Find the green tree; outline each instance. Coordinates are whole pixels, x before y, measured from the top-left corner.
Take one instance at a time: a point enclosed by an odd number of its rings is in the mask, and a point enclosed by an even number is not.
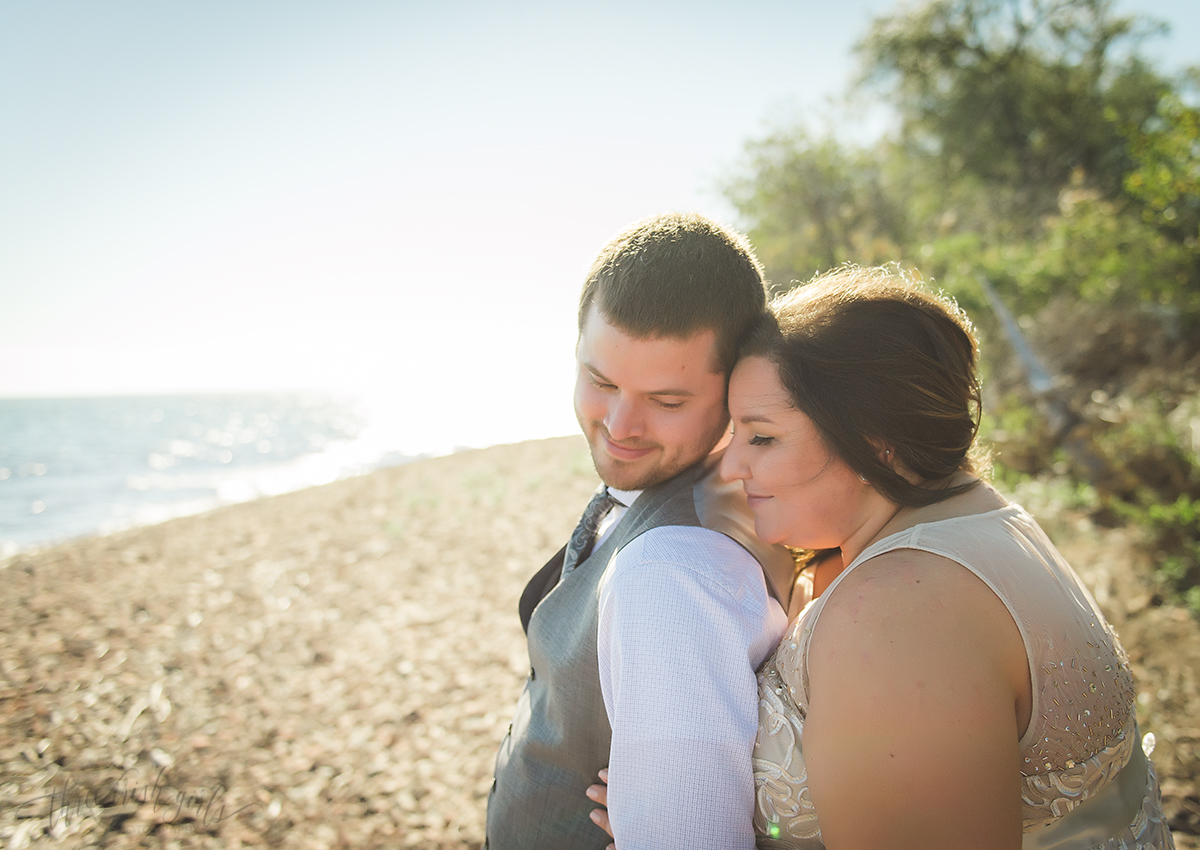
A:
[[[1196,254],[1200,233],[1200,109],[1188,105],[1174,92],[1161,99],[1155,115],[1140,127],[1125,125],[1135,169],[1126,174],[1125,186],[1129,193],[1146,205],[1142,216]]]
[[[738,176],[729,181],[725,192],[743,217],[752,221],[755,247],[777,288],[787,288],[792,283],[846,262],[881,263],[895,259],[907,239],[906,207],[890,184],[884,160],[872,151],[846,147],[830,136],[818,137],[799,127],[747,143],[745,162]]]
[[[1035,231],[1042,216],[1055,212],[1060,188],[1079,172],[1107,198],[1119,194],[1130,162],[1126,144],[1111,116],[1140,127],[1169,85],[1136,54],[1139,39],[1163,28],[1135,17],[1113,15],[1111,0],[937,0],[920,8],[877,19],[858,49],[865,66],[864,80],[879,87],[901,116],[900,143],[907,156],[931,163],[939,185],[953,185],[965,177],[976,178],[991,195],[992,209],[1000,217]]]

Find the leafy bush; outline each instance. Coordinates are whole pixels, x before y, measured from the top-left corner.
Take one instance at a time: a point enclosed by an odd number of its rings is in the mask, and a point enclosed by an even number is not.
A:
[[[981,329],[987,410],[982,436],[995,446],[995,477],[1006,490],[1089,511],[1101,522],[1137,522],[1158,565],[1154,578],[1165,598],[1186,602],[1200,613],[1200,436],[1185,447],[1167,421],[1178,400],[1150,396],[1156,380],[1172,369],[1200,388],[1200,125],[1200,111],[1186,100],[1187,76],[1172,80],[1157,73],[1141,52],[1141,38],[1162,28],[1141,15],[1119,16],[1107,0],[1058,0],[1050,4],[1000,3],[993,0],[930,0],[876,19],[859,46],[865,85],[896,111],[896,131],[873,146],[845,146],[834,133],[784,127],[748,144],[741,167],[725,188],[772,278],[784,286],[846,261],[867,265],[895,262],[911,268],[957,299]],[[979,278],[985,277],[1022,327],[1055,354],[1052,363],[1064,380],[1037,397],[1021,387],[1020,373]],[[1188,426],[1200,435],[1200,412]],[[1052,410],[1052,426],[1037,408]],[[1120,397],[1119,411],[1106,400]]]
[[[1173,504],[1123,505],[1124,514],[1142,530],[1158,564],[1153,577],[1169,601],[1185,605],[1196,615],[1200,617],[1200,500],[1181,494]]]
[[[1166,599],[1189,607],[1200,616],[1200,457],[1182,443],[1161,401],[1151,397],[1132,407],[1126,421],[1118,423],[1096,437],[1095,445],[1104,456],[1111,473],[1108,491],[1105,495],[1110,506],[1117,514],[1138,527],[1156,565],[1152,578]]]

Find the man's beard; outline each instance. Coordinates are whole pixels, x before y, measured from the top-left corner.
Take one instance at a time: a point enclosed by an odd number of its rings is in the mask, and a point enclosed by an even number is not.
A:
[[[626,491],[637,491],[646,489],[669,480],[701,460],[708,455],[720,440],[725,431],[725,426],[707,438],[702,438],[667,457],[661,444],[652,443],[638,448],[657,448],[657,454],[651,455],[655,462],[648,465],[641,461],[622,461],[607,453],[603,444],[607,434],[600,423],[592,423],[591,428],[586,431],[594,467],[601,480],[610,487]]]

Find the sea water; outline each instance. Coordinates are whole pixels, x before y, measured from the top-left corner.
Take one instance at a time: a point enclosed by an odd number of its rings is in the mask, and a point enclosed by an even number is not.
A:
[[[201,512],[218,506],[312,486],[412,459],[377,439],[369,439],[369,412],[352,400],[294,393],[61,399],[0,399],[0,558],[22,550]]]

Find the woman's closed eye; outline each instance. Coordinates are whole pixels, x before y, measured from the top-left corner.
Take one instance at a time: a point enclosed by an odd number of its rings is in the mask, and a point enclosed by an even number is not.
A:
[[[773,437],[758,434],[754,434],[748,441],[748,444],[752,446],[764,446],[769,444],[774,441]]]

